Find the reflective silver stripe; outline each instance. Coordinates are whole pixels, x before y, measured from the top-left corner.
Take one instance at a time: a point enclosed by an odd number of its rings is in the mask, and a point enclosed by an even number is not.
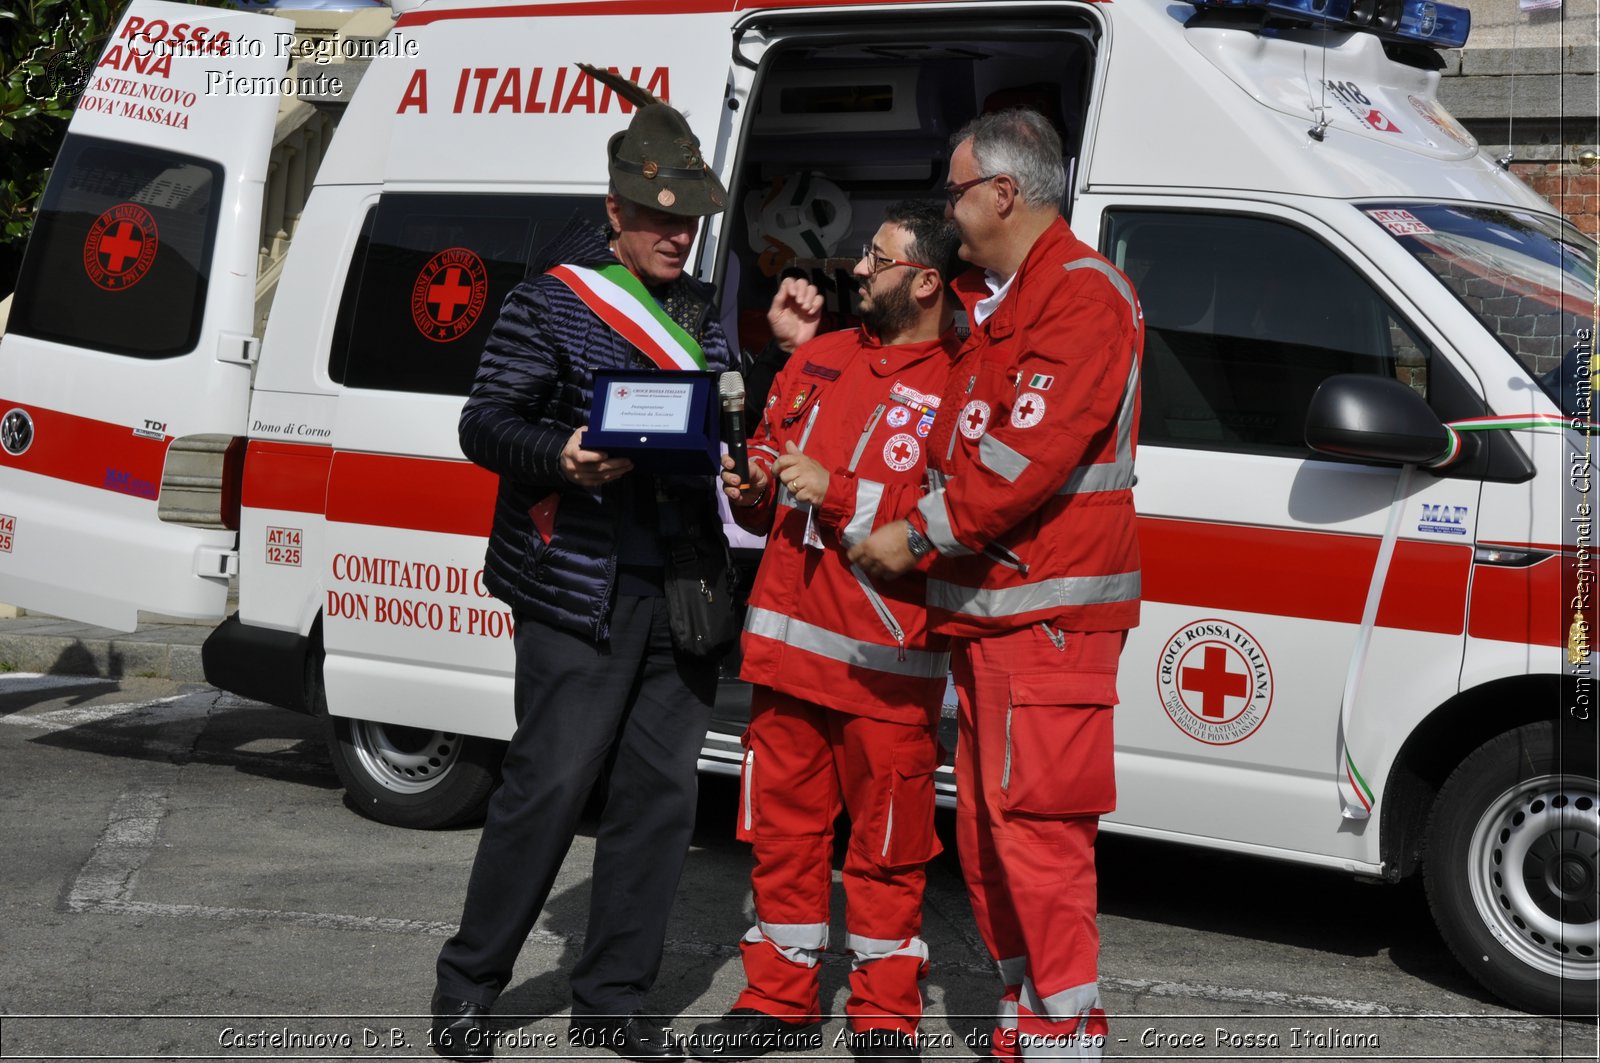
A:
[[[780,484],[779,491],[776,501],[779,504],[786,504],[798,510],[804,511],[812,507],[810,503],[802,503],[795,499],[786,486]],[[797,448],[803,451],[816,422],[821,406],[820,400],[812,409],[801,435]]]
[[[752,444],[747,447],[748,453],[756,453],[766,455],[775,460],[779,455],[779,451],[775,448],[770,446],[759,444]]]
[[[884,484],[858,478],[856,482],[856,493],[855,510],[840,536],[845,546],[852,546],[870,535],[884,491]]]
[[[770,638],[829,659],[879,672],[922,678],[944,678],[949,668],[949,654],[871,644],[766,609],[750,608],[747,615],[745,630],[753,635]],[[905,660],[898,659],[903,651]]]
[[[829,927],[826,922],[799,924],[782,924],[759,921],[750,931],[765,937],[777,944],[796,948],[825,949],[829,940]]]
[[[777,924],[760,922],[748,930],[742,939],[748,944],[767,943],[789,962],[808,967],[816,967],[828,941],[828,927],[826,923],[810,924]]]
[[[929,950],[925,941],[919,937],[888,939],[869,938],[847,932],[846,948],[853,954],[852,969],[858,968],[865,963],[894,956],[911,956],[925,962],[929,959]]]
[[[973,553],[955,539],[945,504],[945,491],[942,486],[919,500],[917,507],[926,520],[928,537],[942,554],[948,557],[967,555]]]
[[[854,471],[867,444],[877,424],[886,410],[886,404],[879,404],[867,424],[860,437],[847,467],[849,471]]]
[[[1111,462],[1079,467],[1074,469],[1063,486],[1057,492],[1058,496],[1127,489],[1132,486],[1134,478],[1134,460],[1131,446],[1132,412],[1139,388],[1139,363],[1136,357],[1131,360],[1130,371],[1118,415],[1115,459]]]
[[[1002,999],[999,1003],[996,1025],[1002,1029],[1016,1029],[1018,1025],[1018,1004],[1016,1000]]]
[[[1076,467],[1062,487],[1057,490],[1056,495],[1074,495],[1125,489],[1132,485],[1132,462],[1119,461]]]
[[[1000,618],[1016,616],[1054,607],[1115,603],[1136,600],[1141,594],[1140,572],[1131,572],[1102,576],[1059,577],[1017,587],[987,589],[963,586],[930,578],[927,585],[927,604],[950,612],[973,616]]]
[[[752,801],[754,758],[754,750],[750,749],[745,752],[744,763],[744,774],[743,805],[744,827],[747,830],[753,829],[753,808]]]
[[[998,973],[1003,984],[1008,987],[1021,985],[1024,980],[1026,971],[1026,955],[1002,959],[997,962]]]
[[[1012,734],[1013,712],[1014,706],[1008,703],[1005,720],[1005,734],[1004,761],[1000,785],[1001,791],[1008,791],[1012,768],[1013,755]]]
[[[1102,273],[1118,292],[1128,303],[1130,307],[1132,325],[1137,332],[1139,320],[1139,312],[1137,300],[1130,285],[1112,266],[1100,259],[1086,258],[1065,263],[1063,268],[1068,271],[1085,268],[1090,268]]]
[[[1036,1015],[1042,1016],[1054,1021],[1063,1021],[1082,1015],[1092,1009],[1102,1009],[1100,993],[1096,982],[1087,983],[1058,992],[1043,998],[1039,996],[1031,978],[1024,978],[1020,1000],[1023,1006]]]
[[[997,543],[992,543],[985,547],[982,553],[996,563],[1009,567],[1025,575],[1029,572],[1029,567],[1011,550]]]
[[[1035,1028],[1022,1031],[1019,1037],[1019,1050],[1023,1059],[1063,1059],[1096,1060],[1103,1058],[1103,1039],[1090,1036],[1087,1026],[1091,1011],[1103,1009],[1097,983],[1088,983],[1041,998],[1030,978],[1025,978],[1021,993],[1021,1006],[1034,1015],[1053,1023],[1073,1022],[1072,1031],[1059,1034],[1042,1033]]]
[[[897,648],[897,660],[902,659],[905,641],[903,629],[872,584],[870,579],[858,565],[851,564],[850,569],[871,605],[888,632],[895,641]]]
[[[928,489],[930,492],[935,491],[942,490],[947,482],[948,478],[945,473],[930,466],[925,469]]]
[[[1010,482],[1015,482],[1028,468],[1031,463],[1026,457],[989,434],[984,434],[979,443],[979,458],[988,468]]]

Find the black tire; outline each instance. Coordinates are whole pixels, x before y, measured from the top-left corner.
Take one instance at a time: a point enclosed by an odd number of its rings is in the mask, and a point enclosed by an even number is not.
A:
[[[484,738],[341,717],[325,716],[325,733],[330,755],[353,808],[364,816],[385,824],[418,829],[448,828],[480,819],[496,781],[504,744]]]
[[[1600,805],[1595,748],[1565,749],[1565,771],[1558,754],[1554,722],[1522,726],[1484,743],[1459,764],[1440,790],[1431,815],[1423,870],[1429,903],[1440,932],[1458,960],[1485,987],[1515,1007],[1539,1014],[1595,1015],[1600,964]]]
[[[367,818],[386,824],[417,829],[443,829],[480,819],[496,782],[505,744],[482,738],[329,715],[321,673],[322,653],[319,642],[307,661],[306,680],[310,710],[322,720],[326,745],[351,807]]]

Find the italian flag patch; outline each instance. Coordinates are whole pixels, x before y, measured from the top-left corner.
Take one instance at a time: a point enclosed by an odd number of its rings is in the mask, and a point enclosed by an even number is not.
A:
[[[1038,374],[1034,374],[1029,378],[1028,387],[1031,390],[1046,390],[1050,388],[1054,381],[1054,375]]]

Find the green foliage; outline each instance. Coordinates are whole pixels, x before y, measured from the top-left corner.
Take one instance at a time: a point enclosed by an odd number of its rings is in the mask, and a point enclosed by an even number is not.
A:
[[[82,88],[124,6],[124,0],[7,0],[0,12],[0,141],[5,147],[0,153],[0,298],[12,290],[36,206]],[[224,6],[219,0],[209,0],[200,6]]]

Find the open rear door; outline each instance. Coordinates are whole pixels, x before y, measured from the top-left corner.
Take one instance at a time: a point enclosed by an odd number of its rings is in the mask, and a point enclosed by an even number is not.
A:
[[[0,353],[0,601],[123,630],[135,628],[138,609],[190,617],[221,617],[234,558],[234,534],[180,501],[220,473],[227,439],[244,434],[251,372],[257,248],[264,184],[293,24],[281,18],[146,0],[134,0],[90,74],[37,215]]]

